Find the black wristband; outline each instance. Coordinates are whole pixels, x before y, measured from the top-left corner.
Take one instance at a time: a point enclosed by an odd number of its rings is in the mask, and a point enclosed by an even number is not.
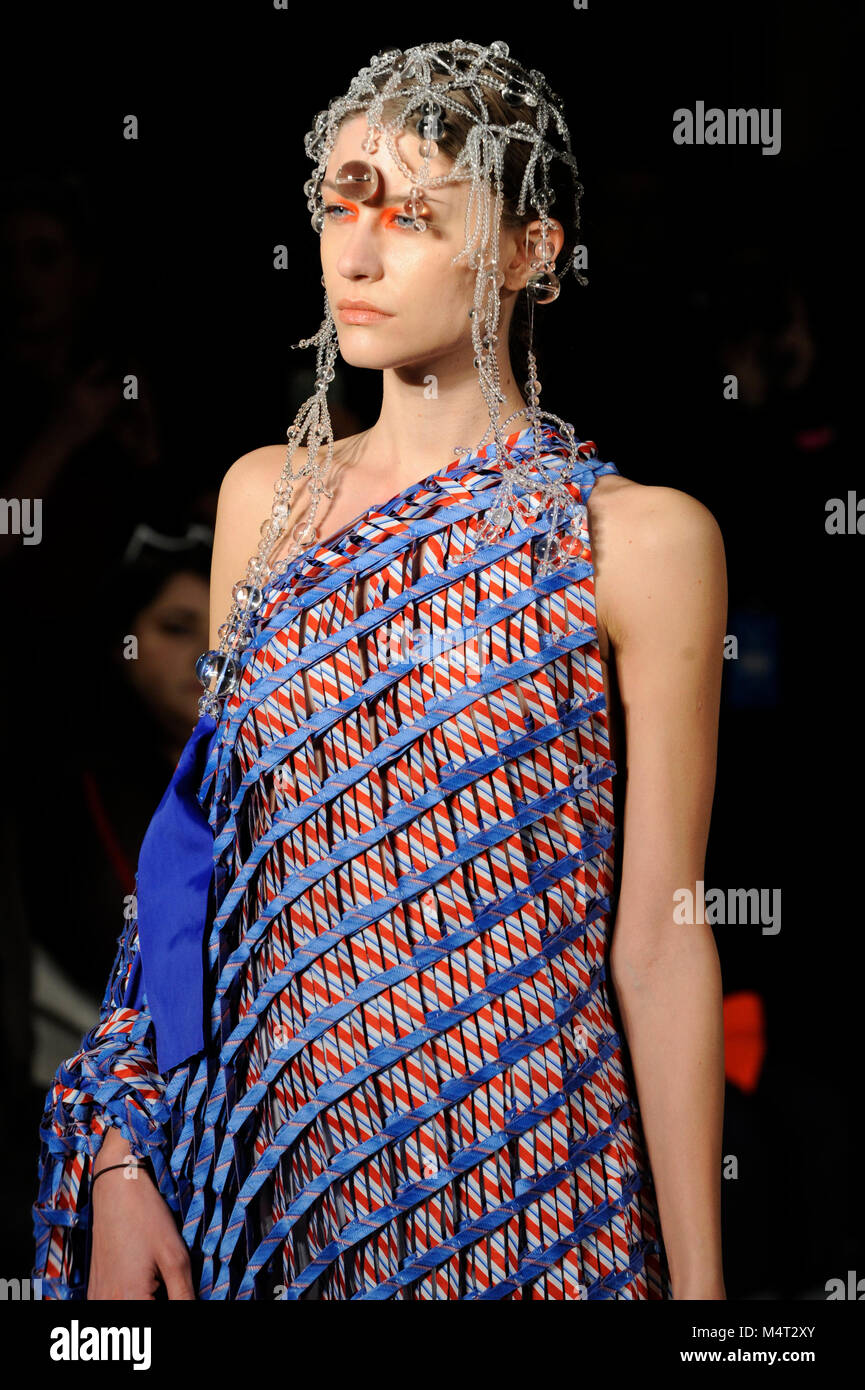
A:
[[[91,1190],[95,1182],[102,1174],[113,1169],[122,1168],[129,1172],[130,1170],[135,1171],[139,1166],[143,1167],[147,1165],[148,1160],[139,1158],[134,1155],[130,1155],[129,1159],[123,1162],[110,1165],[106,1165],[98,1170],[96,1174],[91,1176],[90,1184]]]

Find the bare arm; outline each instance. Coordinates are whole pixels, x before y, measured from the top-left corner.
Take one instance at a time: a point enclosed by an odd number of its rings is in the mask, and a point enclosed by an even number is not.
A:
[[[225,474],[219,492],[212,553],[210,593],[210,648],[219,647],[218,629],[226,619],[232,604],[232,590],[235,583],[244,578],[249,558],[256,553],[261,540],[260,527],[268,520],[273,500],[273,489],[284,463],[285,449],[281,446],[262,446],[238,458]],[[285,529],[289,531],[298,507],[294,504]]]
[[[727,611],[726,566],[720,529],[709,511],[689,495],[669,488],[641,488],[618,494],[615,521],[603,527],[605,568],[598,567],[599,612],[602,592],[604,623],[613,646],[626,726],[627,772],[621,887],[610,955],[611,974],[632,1059],[643,1127],[655,1185],[675,1299],[724,1299],[720,1228],[720,1197],[724,1075],[722,988],[717,950],[710,925],[674,923],[675,892],[702,879],[715,782],[723,639]]]

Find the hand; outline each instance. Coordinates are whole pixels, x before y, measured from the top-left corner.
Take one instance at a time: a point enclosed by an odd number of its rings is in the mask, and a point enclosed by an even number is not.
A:
[[[188,1250],[176,1227],[174,1215],[144,1168],[131,1161],[127,1168],[114,1168],[93,1185],[91,1200],[92,1240],[87,1292],[87,1300],[153,1300],[162,1278],[169,1300],[195,1300]],[[122,1150],[115,1139],[109,1152],[97,1156],[97,1171],[113,1162],[123,1162],[123,1149],[130,1154],[124,1140]]]

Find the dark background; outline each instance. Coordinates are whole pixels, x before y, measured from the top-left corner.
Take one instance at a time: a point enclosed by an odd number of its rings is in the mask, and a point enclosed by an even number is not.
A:
[[[857,890],[856,581],[860,538],[825,534],[825,502],[856,487],[862,460],[852,418],[859,395],[855,295],[861,271],[847,191],[859,178],[858,74],[851,67],[863,39],[853,8],[842,4],[622,4],[592,0],[586,12],[559,1],[509,14],[489,6],[295,6],[283,13],[266,4],[92,7],[73,16],[45,5],[17,38],[15,69],[4,96],[4,219],[27,207],[51,208],[96,274],[96,288],[68,359],[70,378],[97,356],[141,375],[143,401],[128,404],[131,443],[97,436],[70,454],[60,504],[45,512],[43,544],[15,549],[4,561],[4,739],[7,900],[3,946],[4,1052],[15,1075],[4,1143],[7,1264],[26,1267],[41,1092],[28,1084],[27,947],[31,899],[50,900],[52,929],[73,958],[84,933],[92,981],[107,979],[121,916],[94,925],[92,906],[63,872],[63,848],[75,850],[77,817],[63,781],[35,775],[83,738],[94,690],[91,637],[113,601],[117,560],[138,520],[178,534],[192,521],[212,521],[220,478],[239,454],[280,440],[311,385],[312,354],[289,349],[321,322],[320,272],[302,186],[310,171],[302,140],[315,115],[379,49],[441,39],[506,40],[519,60],[542,69],[564,103],[582,181],[588,288],[570,278],[540,324],[544,405],[565,417],[630,479],[686,490],[711,508],[726,537],[730,599],[727,631],[739,637],[739,660],[726,662],[716,798],[705,885],[782,889],[782,931],[771,937],[752,925],[716,929],[727,995],[752,994],[765,1011],[765,1057],[755,1036],[744,1045],[755,1066],[750,1083],[729,1081],[724,1152],[738,1158],[738,1177],[724,1182],[726,1278],[729,1298],[825,1298],[825,1281],[864,1269],[853,1123],[861,1108],[858,1041],[860,904]],[[4,236],[3,488],[41,428],[54,398],[20,362],[21,259]],[[675,146],[672,111],[696,104],[782,108],[782,150],[774,157],[748,146]],[[134,845],[174,765],[146,758],[128,721],[116,736],[138,813],[125,832]],[[332,394],[351,430],[371,423],[377,412],[377,375],[342,367]],[[141,122],[138,141],[123,140],[122,119],[133,112]],[[739,373],[740,399],[722,398],[724,373]],[[273,246],[291,247],[292,269],[273,269]]]

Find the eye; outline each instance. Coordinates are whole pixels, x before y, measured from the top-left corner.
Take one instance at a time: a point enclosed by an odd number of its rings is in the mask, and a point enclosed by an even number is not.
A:
[[[336,202],[322,205],[325,217],[335,221],[354,220],[358,214],[358,209],[351,205]],[[385,210],[382,215],[381,221],[385,226],[395,225],[404,230],[413,230],[415,218],[411,215],[394,208]],[[428,214],[425,213],[424,221],[428,222]]]
[[[410,230],[414,228],[415,216],[407,214],[397,209],[389,209],[383,214],[382,221],[387,225],[396,225],[402,229]],[[427,212],[424,212],[424,221],[428,220]]]

